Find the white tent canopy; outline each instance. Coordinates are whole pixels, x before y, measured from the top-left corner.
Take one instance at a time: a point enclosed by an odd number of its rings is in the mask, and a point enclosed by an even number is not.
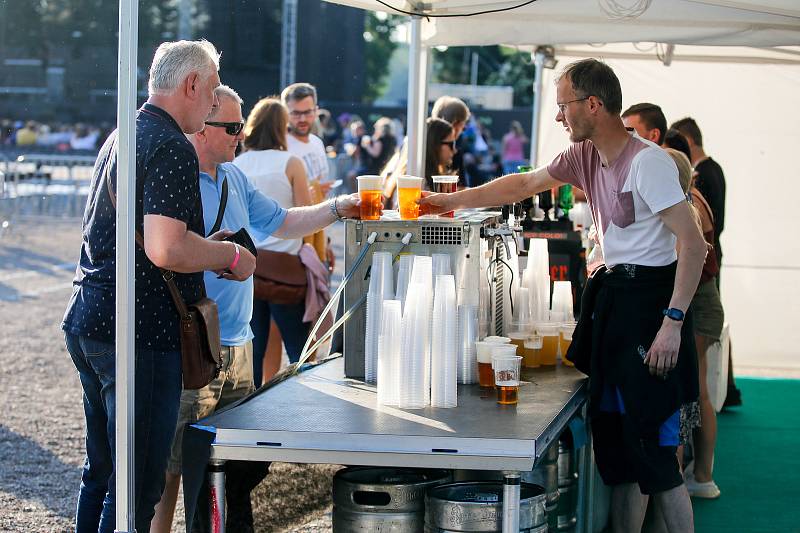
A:
[[[800,179],[793,156],[800,137],[794,125],[800,122],[800,108],[793,103],[800,90],[800,29],[800,4],[795,0],[716,1],[654,0],[640,16],[614,20],[604,10],[609,0],[539,0],[517,9],[472,17],[421,19],[423,45],[476,45],[507,44],[535,48],[536,44],[554,45],[554,56],[564,63],[583,57],[599,57],[615,68],[623,88],[623,108],[643,100],[660,104],[670,122],[687,115],[696,118],[704,134],[706,151],[722,164],[727,177],[726,226],[723,236],[723,299],[735,342],[737,367],[762,373],[766,356],[777,373],[787,367],[800,372],[794,353],[800,342],[800,330],[793,327],[792,318],[800,315],[800,287],[792,281],[800,267],[800,248],[792,234],[797,218],[784,200],[800,197]],[[568,139],[555,120],[555,91],[544,90],[537,102],[543,111],[538,146],[539,162],[545,162],[568,145]],[[520,2],[461,0],[432,0],[425,4],[425,12],[432,15],[475,12],[514,6]],[[336,0],[355,7],[393,12],[373,0]],[[552,87],[552,71],[545,70],[544,88]],[[387,2],[405,11],[415,11],[410,4]],[[616,0],[615,4],[647,4],[633,0]]]
[[[771,46],[800,44],[800,4],[794,0],[717,1],[669,0],[538,0],[517,8],[521,1],[475,0],[429,0],[423,10],[415,9],[413,3],[390,0],[386,3],[400,10],[431,16],[423,23],[423,42],[427,45],[528,45],[536,43],[567,44],[654,41],[673,44]],[[338,3],[366,9],[398,13],[372,0],[334,0]],[[628,6],[641,4],[650,5],[636,17],[633,10],[612,10],[610,4]],[[470,17],[452,16],[500,9],[507,10]]]

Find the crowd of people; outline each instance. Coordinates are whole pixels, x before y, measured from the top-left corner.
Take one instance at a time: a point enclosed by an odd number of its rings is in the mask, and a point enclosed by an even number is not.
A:
[[[159,45],[151,64],[147,99],[136,118],[136,229],[142,239],[136,250],[136,391],[135,494],[137,531],[170,531],[181,477],[183,431],[188,425],[249,394],[277,371],[283,344],[291,361],[298,361],[310,330],[329,298],[328,281],[333,259],[322,229],[339,219],[359,216],[358,194],[326,197],[329,167],[330,113],[319,119],[318,95],[312,84],[296,83],[256,103],[245,121],[239,94],[219,81],[219,53],[209,41],[178,41]],[[426,193],[420,201],[433,214],[460,208],[510,204],[566,182],[584,191],[597,226],[598,243],[605,260],[587,285],[593,300],[582,312],[569,355],[590,377],[590,410],[597,463],[604,481],[613,487],[612,520],[615,532],[639,530],[649,494],[667,531],[693,531],[689,491],[708,498],[720,495],[712,476],[715,427],[703,376],[706,347],[719,338],[722,320],[718,289],[719,239],[724,218],[724,178],[718,165],[705,155],[698,126],[690,118],[676,122],[671,135],[651,104],[638,104],[621,114],[621,87],[611,68],[596,60],[584,60],[568,65],[557,82],[558,120],[566,126],[572,145],[545,167],[517,174],[527,139],[517,123],[503,139],[502,155],[492,154],[498,176],[504,163],[512,173],[484,184],[462,180],[460,192],[449,194]],[[114,130],[100,148],[86,210],[79,267],[61,328],[84,391],[87,455],[78,497],[76,530],[110,532],[115,529],[115,190],[118,135]],[[209,385],[198,390],[182,390],[179,319],[162,271],[168,271],[188,305],[206,295],[216,301],[219,311],[222,369]],[[472,175],[464,170],[475,164],[459,146],[472,145],[480,154],[492,151],[465,102],[448,95],[435,102],[427,126],[424,186],[430,192],[434,174]],[[382,116],[368,133],[359,118],[347,121],[347,143],[358,164],[356,174],[382,174],[387,204],[391,204],[397,177],[407,172],[408,146],[393,120]],[[267,475],[269,465],[229,463],[226,478],[228,527],[236,532],[254,530],[249,492]],[[264,267],[300,269],[308,281],[305,295],[278,298],[252,274]],[[681,429],[694,432],[694,468],[690,475],[680,466]],[[230,237],[243,228],[266,254],[257,257]],[[201,505],[186,527],[203,529],[207,514]],[[687,151],[660,149],[659,144],[680,145]],[[690,415],[699,401],[699,422]]]
[[[51,124],[31,120],[25,121],[2,118],[0,122],[0,148],[21,148],[43,150],[50,150],[58,152],[83,151],[95,153],[105,140],[112,128],[108,125],[100,126],[82,123],[72,124],[55,123]]]

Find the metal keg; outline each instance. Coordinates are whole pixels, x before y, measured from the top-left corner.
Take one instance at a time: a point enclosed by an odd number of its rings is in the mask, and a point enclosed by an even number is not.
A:
[[[336,472],[333,482],[333,512],[332,521],[333,531],[337,533],[372,532],[378,531],[389,533],[422,533],[424,524],[425,494],[429,487],[449,482],[452,478],[447,470],[400,469],[394,468],[349,467]]]
[[[425,523],[426,533],[497,532],[502,530],[503,508],[503,495],[504,487],[502,483],[490,481],[445,484],[430,489],[426,497]],[[545,508],[546,495],[542,486],[522,483],[520,489],[520,531],[526,533],[542,533],[547,531]]]
[[[556,515],[557,515],[556,526],[557,530],[563,532],[570,531],[576,526],[577,496],[577,476],[576,465],[572,446],[570,440],[562,438],[559,443],[558,450],[558,487],[559,497]]]

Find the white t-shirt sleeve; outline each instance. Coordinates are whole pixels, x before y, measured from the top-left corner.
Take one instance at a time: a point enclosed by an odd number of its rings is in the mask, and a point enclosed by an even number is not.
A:
[[[679,182],[677,166],[667,153],[659,149],[650,149],[642,151],[634,171],[634,184],[640,196],[652,213],[658,213],[681,202],[686,199]]]

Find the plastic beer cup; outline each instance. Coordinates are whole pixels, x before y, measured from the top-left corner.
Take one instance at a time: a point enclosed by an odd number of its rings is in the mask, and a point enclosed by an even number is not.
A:
[[[439,193],[449,193],[456,192],[458,180],[458,176],[454,175],[437,175],[432,177],[434,192]],[[442,213],[440,216],[454,218],[454,210],[446,213]]]
[[[420,207],[417,201],[421,198],[422,178],[413,176],[400,176],[397,183],[398,189],[398,198],[400,218],[403,220],[416,220],[419,216]]]
[[[494,346],[499,345],[507,344],[510,339],[503,337],[488,337],[483,340],[476,342],[476,355],[478,363],[478,368],[479,386],[482,388],[494,388],[494,378],[491,364],[492,350]],[[516,346],[512,345],[514,348],[516,351]]]
[[[360,201],[360,218],[363,220],[379,220],[383,209],[382,194],[382,180],[380,176],[372,175],[357,176],[358,190]]]
[[[498,403],[505,405],[517,404],[519,396],[521,357],[516,355],[504,354],[502,350],[495,349],[496,353],[492,357],[492,364]]]

